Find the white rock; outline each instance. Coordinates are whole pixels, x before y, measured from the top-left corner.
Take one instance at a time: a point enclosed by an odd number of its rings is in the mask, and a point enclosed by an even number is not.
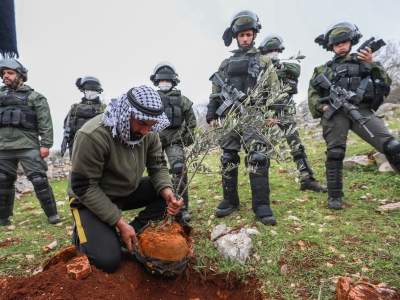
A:
[[[260,232],[258,230],[251,228],[241,228],[239,232],[240,233],[246,234],[247,236],[256,235],[260,235]]]
[[[367,196],[360,196],[361,201],[362,200],[366,200],[367,198]]]
[[[379,168],[379,172],[384,173],[390,172],[394,172],[394,171],[390,164],[388,163],[390,162],[384,162]]]
[[[225,234],[231,230],[231,228],[226,226],[224,223],[218,225],[214,228],[213,229],[211,233],[211,240],[213,241],[217,239]]]
[[[200,204],[204,202],[204,200],[197,200],[197,204]]]
[[[386,156],[383,154],[379,152],[378,152],[373,155],[373,156],[377,164],[380,165],[384,163],[385,162],[387,162]]]
[[[369,159],[367,155],[363,155],[359,156],[355,156],[347,157],[343,160],[343,168],[346,169],[350,169],[360,165],[366,166],[374,164],[373,163],[373,161]]]
[[[288,216],[288,220],[298,220],[296,221],[300,220],[298,217],[294,216]]]
[[[225,235],[218,239],[215,243],[218,250],[223,257],[227,259],[229,258],[231,261],[235,261],[242,265],[244,265],[248,258],[252,243],[251,239],[247,235],[242,233],[236,234],[229,234]]]

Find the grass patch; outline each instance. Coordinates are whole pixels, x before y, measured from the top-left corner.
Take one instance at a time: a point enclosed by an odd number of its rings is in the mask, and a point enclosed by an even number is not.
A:
[[[356,277],[366,274],[371,280],[384,282],[400,290],[400,210],[395,210],[390,212],[380,213],[375,210],[382,201],[388,203],[400,200],[400,176],[393,173],[382,174],[378,172],[378,166],[361,167],[351,170],[344,170],[344,209],[340,211],[331,211],[326,207],[327,194],[300,191],[300,184],[295,182],[296,175],[289,170],[295,168],[294,163],[282,164],[271,162],[270,181],[272,208],[279,224],[274,227],[267,227],[255,221],[251,206],[251,191],[248,176],[244,176],[244,153],[241,154],[242,162],[239,171],[239,192],[242,208],[228,217],[222,218],[211,218],[222,197],[221,178],[218,173],[220,152],[216,151],[208,156],[205,162],[214,172],[196,175],[190,189],[190,209],[194,231],[194,249],[196,256],[195,269],[202,273],[212,271],[240,278],[244,281],[249,276],[257,276],[260,283],[260,290],[270,299],[317,299],[320,293],[322,299],[333,299],[335,291],[334,278],[345,275]],[[58,243],[57,249],[70,245],[73,222],[69,209],[66,192],[66,181],[53,181],[52,185],[57,201],[65,204],[58,206],[59,214],[62,219],[61,225],[56,226],[48,224],[36,198],[27,194],[20,200],[16,200],[12,222],[16,229],[0,228],[0,275],[28,276],[34,269],[52,256],[55,252],[44,254],[41,249],[56,239]],[[221,223],[234,227],[246,226],[258,229],[262,235],[253,237],[253,254],[250,260],[244,267],[222,259],[214,248],[208,237],[211,229]],[[325,159],[325,142],[305,140],[306,151],[317,178],[322,184],[326,184],[324,163]],[[370,154],[373,148],[351,133],[348,140],[355,140],[354,144],[348,146],[347,155]],[[123,213],[128,220],[132,219],[137,212],[133,211]],[[294,220],[289,216],[295,216],[299,220]],[[362,201],[360,196],[367,196]]]

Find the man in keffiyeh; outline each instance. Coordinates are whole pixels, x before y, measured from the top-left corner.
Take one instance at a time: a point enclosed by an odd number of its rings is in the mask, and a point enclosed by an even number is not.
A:
[[[110,103],[103,113],[87,122],[75,135],[72,167],[69,178],[68,191],[70,205],[75,221],[75,242],[79,253],[86,253],[91,264],[108,273],[114,273],[119,266],[121,257],[119,238],[116,228],[118,228],[120,235],[127,246],[128,250],[132,250],[132,243],[137,244],[136,233],[151,221],[161,220],[165,214],[177,215],[183,203],[183,198],[176,199],[172,190],[172,186],[165,160],[163,156],[158,133],[169,125],[168,119],[164,113],[161,99],[157,92],[146,86],[133,88]],[[127,223],[122,216],[122,211],[143,208],[131,223]],[[142,177],[146,168],[149,176]]]

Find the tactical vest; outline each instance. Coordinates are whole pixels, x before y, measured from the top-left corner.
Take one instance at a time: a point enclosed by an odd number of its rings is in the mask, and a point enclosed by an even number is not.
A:
[[[179,96],[161,96],[162,101],[164,106],[164,111],[170,123],[170,125],[166,128],[171,129],[175,129],[180,127],[184,121],[185,120],[183,114],[182,115],[181,101]]]
[[[344,63],[328,62],[327,66],[329,67],[329,63],[333,71],[333,76],[332,83],[341,87],[348,91],[355,92],[358,102],[363,101],[369,102],[373,100],[375,93],[375,88],[373,82],[371,78],[371,73],[372,69],[369,63],[363,62],[357,62],[349,61]]]
[[[72,136],[88,121],[101,113],[100,110],[101,103],[99,102],[100,103],[91,104],[79,103],[76,107],[75,113],[71,114],[69,123],[70,129],[70,135]]]
[[[290,95],[297,94],[298,92],[297,85],[298,87],[298,79],[285,77],[285,78],[282,79],[283,86],[285,86],[287,83],[291,88],[291,90],[287,92]]]
[[[246,56],[236,57],[234,56],[230,57],[225,68],[226,80],[227,84],[232,85],[239,91],[241,91],[246,94],[249,94],[251,90],[256,84],[258,76],[261,70],[260,61],[260,53],[257,53],[253,56]]]
[[[29,95],[33,92],[33,89],[22,93],[12,92],[8,92],[0,94],[0,127],[9,126],[17,127],[20,129],[25,131],[38,132],[37,120],[35,111],[33,106],[28,105],[28,99]]]

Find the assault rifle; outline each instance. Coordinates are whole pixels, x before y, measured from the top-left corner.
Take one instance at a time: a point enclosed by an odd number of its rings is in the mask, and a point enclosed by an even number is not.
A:
[[[71,117],[71,113],[69,113],[67,117],[67,121],[66,122],[64,131],[63,136],[63,140],[61,146],[61,157],[59,163],[61,166],[63,163],[63,158],[66,151],[68,144],[69,139],[70,141],[70,136],[71,130],[70,125],[69,127]]]
[[[370,136],[370,137],[374,137],[373,133],[367,128],[365,124],[371,119],[368,117],[363,117],[360,113],[358,107],[349,102],[356,97],[356,94],[350,91],[350,92],[339,86],[333,85],[326,76],[325,74],[321,73],[315,79],[312,83],[313,87],[319,86],[325,89],[331,90],[329,96],[319,99],[319,103],[325,103],[330,104],[328,108],[324,113],[324,118],[330,119],[333,114],[341,107],[349,117],[353,123],[359,123],[360,127],[363,127]]]
[[[227,110],[231,111],[231,109],[235,107],[239,107],[239,111],[242,110],[241,106],[241,102],[248,96],[242,92],[237,90],[234,86],[230,86],[224,82],[224,81],[216,71],[210,78],[209,80],[220,87],[221,91],[220,93],[212,94],[210,98],[221,98],[223,102],[219,107],[216,112],[217,115],[221,117]]]

